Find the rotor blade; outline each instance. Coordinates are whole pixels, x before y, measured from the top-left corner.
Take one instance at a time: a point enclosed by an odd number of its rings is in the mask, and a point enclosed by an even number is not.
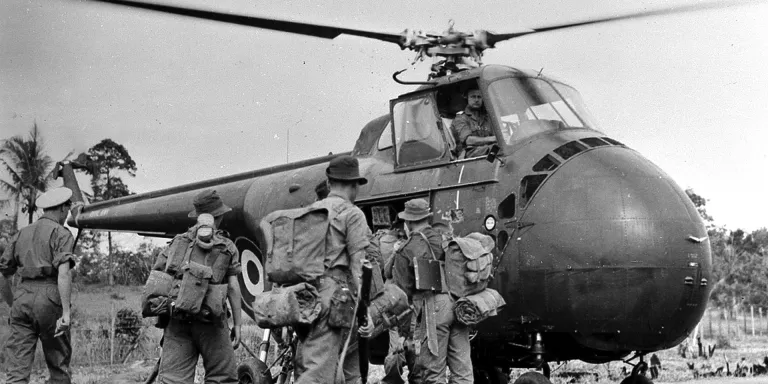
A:
[[[701,10],[723,8],[736,5],[745,5],[751,3],[757,3],[754,1],[718,1],[714,2],[710,2],[690,4],[656,10],[634,13],[618,16],[587,20],[583,21],[544,27],[534,28],[528,31],[522,32],[502,34],[487,33],[487,43],[491,48],[498,42],[526,35],[577,27],[595,24],[612,22],[624,20],[644,18],[648,17],[696,11]]]
[[[225,23],[259,28],[330,39],[335,38],[342,34],[371,38],[401,45],[401,35],[343,28],[296,22],[265,18],[224,13],[213,11],[179,7],[170,5],[154,4],[128,0],[89,0],[92,1],[115,4],[129,7],[138,8],[159,12],[221,22]]]

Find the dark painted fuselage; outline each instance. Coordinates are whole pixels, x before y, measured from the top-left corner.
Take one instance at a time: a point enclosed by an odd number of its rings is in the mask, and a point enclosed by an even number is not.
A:
[[[531,365],[531,335],[542,334],[545,361],[576,359],[599,362],[617,359],[632,351],[654,351],[675,345],[691,331],[703,315],[708,295],[707,280],[711,279],[711,255],[704,224],[684,192],[667,174],[635,151],[603,135],[593,127],[546,129],[501,147],[500,161],[489,162],[484,158],[459,160],[439,151],[429,161],[403,165],[394,148],[407,143],[385,141],[394,119],[384,116],[368,123],[351,153],[359,158],[362,171],[371,182],[361,188],[357,202],[370,218],[372,207],[401,207],[404,201],[417,195],[429,199],[434,213],[433,220],[450,226],[461,236],[475,231],[487,233],[497,239],[497,267],[491,286],[502,294],[507,303],[499,315],[482,323],[473,352],[475,357],[497,366],[522,366]],[[314,187],[323,180],[330,156],[86,206],[81,216],[69,223],[81,227],[166,235],[178,234],[193,223],[187,218],[194,195],[202,189],[215,188],[233,211],[223,222],[241,250],[244,272],[241,280],[246,301],[264,287],[260,248],[263,241],[257,225],[260,218],[275,210],[303,206],[315,200]],[[439,96],[440,90],[468,80],[476,81],[489,101],[493,84],[501,79],[526,78],[548,79],[507,67],[489,66],[452,75],[396,100],[408,100],[433,93]],[[500,121],[492,121],[499,141],[505,140]],[[483,227],[489,216],[498,223],[490,231]],[[488,103],[489,112],[498,116],[501,106]]]

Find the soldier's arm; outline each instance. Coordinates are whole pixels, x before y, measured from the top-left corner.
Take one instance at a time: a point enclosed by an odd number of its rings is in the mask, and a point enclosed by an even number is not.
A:
[[[16,272],[17,266],[13,257],[14,249],[15,249],[16,235],[8,245],[3,253],[0,257],[0,297],[1,295],[3,300],[11,308],[13,301],[13,296],[10,281],[10,277]]]
[[[53,267],[58,269],[58,287],[63,309],[63,316],[68,322],[71,308],[71,270],[75,265],[74,254],[72,253],[74,246],[74,238],[69,230],[62,227],[56,233],[56,237],[54,242],[52,242],[54,254]]]
[[[227,272],[228,296],[229,303],[232,310],[234,331],[235,338],[233,341],[233,347],[237,347],[240,342],[241,338],[242,310],[242,296],[238,280],[238,276],[241,272],[241,265],[239,261],[239,253],[234,245],[235,244],[230,244],[229,251],[231,254],[231,261]]]
[[[350,257],[350,269],[352,273],[354,287],[355,291],[361,287],[362,269],[362,262],[366,254],[365,250],[370,243],[369,238],[371,232],[368,226],[364,215],[361,210],[355,208],[348,216],[346,229],[347,233],[346,244],[347,252]]]
[[[70,263],[61,263],[58,268],[58,289],[60,294],[63,312],[63,317],[69,321],[71,306],[71,272]]]

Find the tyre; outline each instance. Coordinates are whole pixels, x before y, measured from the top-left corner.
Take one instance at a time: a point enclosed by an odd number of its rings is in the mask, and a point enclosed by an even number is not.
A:
[[[474,382],[476,384],[509,384],[509,375],[500,368],[496,367],[481,367],[483,368],[473,370]]]
[[[533,371],[530,371],[525,373],[519,377],[514,382],[514,384],[551,384],[551,381],[541,373]]]
[[[240,384],[273,384],[273,379],[265,363],[255,358],[252,358],[247,360],[237,368],[238,379]]]

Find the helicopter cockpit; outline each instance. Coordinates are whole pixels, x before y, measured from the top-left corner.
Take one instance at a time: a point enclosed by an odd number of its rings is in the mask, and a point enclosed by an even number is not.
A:
[[[430,87],[399,97],[391,102],[391,119],[379,138],[378,150],[394,148],[396,168],[426,166],[465,159],[462,154],[456,151],[458,136],[452,129],[452,123],[457,114],[465,110],[467,103],[467,90],[479,86],[483,93],[484,107],[490,118],[492,127],[500,148],[512,151],[515,145],[537,134],[556,130],[585,128],[596,129],[596,125],[576,90],[564,84],[544,78],[510,71],[510,76],[497,76],[489,81],[480,77]]]

